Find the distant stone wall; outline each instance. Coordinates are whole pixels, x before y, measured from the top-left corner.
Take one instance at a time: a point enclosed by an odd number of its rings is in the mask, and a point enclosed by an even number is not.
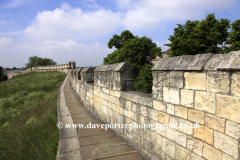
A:
[[[75,69],[75,61],[71,61],[66,64],[52,65],[45,66],[31,67],[31,69],[23,70],[6,70],[5,69],[4,74],[7,75],[8,79],[12,79],[11,78],[20,74],[22,74],[30,72],[39,72],[54,71],[58,71],[67,73],[68,69]]]
[[[115,128],[114,130],[136,148],[140,150],[143,155],[156,159],[171,159],[202,160],[206,159],[227,160],[236,160],[240,159],[240,50],[226,54],[209,54],[191,55],[159,59],[152,69],[153,79],[153,94],[147,94],[133,91],[132,68],[126,63],[119,63],[110,65],[98,66],[95,70],[91,68],[79,68],[72,71],[72,75],[71,82],[73,87],[83,103],[91,112],[102,119],[105,123],[112,124],[154,124],[160,126],[166,124],[176,125],[177,129],[167,128],[157,128],[153,129],[147,128]],[[200,128],[180,128],[180,126],[185,125],[191,126],[197,123]]]

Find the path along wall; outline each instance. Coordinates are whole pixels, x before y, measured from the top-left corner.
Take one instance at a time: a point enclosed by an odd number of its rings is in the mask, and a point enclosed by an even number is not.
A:
[[[58,71],[67,73],[67,70],[70,69],[74,69],[75,67],[75,61],[71,61],[66,64],[52,65],[45,66],[31,67],[31,69],[23,70],[6,70],[5,69],[4,74],[7,75],[8,79],[9,79],[15,76],[26,73],[31,72],[39,72],[54,71]]]
[[[178,128],[156,128],[153,130],[150,128],[117,128],[112,130],[114,130],[136,148],[140,150],[142,154],[150,157],[154,159],[175,159],[198,160],[208,159],[225,160],[235,160],[240,159],[240,50],[226,54],[211,54],[191,55],[159,59],[152,69],[153,79],[153,94],[147,94],[133,91],[132,69],[126,62],[109,65],[98,66],[97,68],[80,68],[74,69],[71,73],[72,77],[71,80],[72,86],[86,107],[94,114],[102,119],[105,123],[112,124],[154,124],[160,126],[166,124],[175,124]],[[180,128],[181,125],[186,125],[190,126],[197,123],[200,127],[190,128]]]

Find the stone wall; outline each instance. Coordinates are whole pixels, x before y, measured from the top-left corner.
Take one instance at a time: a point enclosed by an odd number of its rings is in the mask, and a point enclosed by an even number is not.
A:
[[[227,160],[235,160],[240,159],[240,50],[226,54],[211,54],[191,55],[159,59],[152,69],[153,79],[153,94],[147,94],[133,91],[132,69],[126,62],[109,65],[99,66],[94,70],[93,68],[81,68],[75,69],[71,72],[72,76],[71,80],[72,86],[85,106],[94,114],[102,119],[105,123],[112,124],[154,124],[160,126],[167,124],[175,124],[177,128],[131,128],[132,127],[114,129],[118,134],[124,138],[144,155],[156,159],[170,159],[202,160],[206,159]],[[195,128],[182,128],[179,126],[186,125],[190,126],[195,124]]]
[[[67,73],[69,69],[75,69],[75,61],[71,61],[66,64],[52,65],[45,66],[31,67],[31,69],[23,70],[6,70],[5,69],[4,74],[7,75],[8,79],[10,79],[15,76],[26,73],[31,72],[39,72],[54,71],[58,71]]]

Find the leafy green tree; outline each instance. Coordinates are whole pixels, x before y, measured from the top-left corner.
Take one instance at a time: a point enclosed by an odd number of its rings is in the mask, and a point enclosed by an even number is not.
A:
[[[134,83],[139,83],[135,86],[138,86],[143,82],[136,82],[140,80],[144,80],[136,77],[140,77],[139,72],[142,68],[145,68],[145,65],[149,65],[151,60],[155,58],[155,55],[161,56],[162,55],[160,47],[157,47],[156,43],[153,43],[151,39],[144,36],[143,37],[133,36],[131,32],[127,30],[122,32],[123,33],[119,36],[115,34],[112,39],[109,40],[108,47],[110,48],[114,47],[118,49],[114,51],[114,52],[108,55],[104,59],[104,65],[109,64],[124,62],[126,62],[132,67],[133,71],[133,75]],[[152,84],[151,82],[150,86],[144,85],[149,88],[147,88],[140,90],[148,93],[152,93],[149,91],[152,90]],[[139,89],[139,87],[136,87],[135,91]],[[152,74],[150,69],[148,73]]]
[[[16,70],[16,67],[13,67],[12,70]]]
[[[135,38],[135,36],[128,30],[126,30],[122,32],[120,36],[116,35],[116,34],[112,36],[114,37],[110,39],[108,43],[108,46],[111,50],[113,46],[114,47],[117,49],[117,50],[123,47],[123,42],[125,42],[131,39]]]
[[[224,19],[216,20],[214,13],[212,14],[207,15],[206,19],[201,21],[193,21],[187,20],[186,24],[183,25],[177,24],[178,26],[179,27],[174,29],[174,35],[170,36],[169,40],[171,43],[164,45],[171,47],[171,52],[169,53],[170,57],[174,56],[191,55],[207,53],[220,53],[222,52],[222,48],[217,45],[223,45],[223,41],[224,42],[227,40],[228,36],[228,30],[230,27],[230,20],[226,19]]]
[[[44,59],[40,57],[34,56],[33,57],[29,57],[29,62],[25,64],[25,69],[28,69],[32,67],[41,66],[51,65],[55,65],[58,64],[51,59],[45,58]]]
[[[139,76],[135,79],[134,84],[134,90],[141,92],[148,93],[152,93],[152,84],[153,78],[151,68],[155,65],[153,64],[145,64],[145,66],[144,67],[140,69],[139,74]]]
[[[231,30],[229,34],[229,39],[224,43],[227,44],[231,44],[231,47],[225,47],[224,46],[225,50],[229,51],[233,51],[240,50],[240,19],[239,19],[235,21],[231,24]]]

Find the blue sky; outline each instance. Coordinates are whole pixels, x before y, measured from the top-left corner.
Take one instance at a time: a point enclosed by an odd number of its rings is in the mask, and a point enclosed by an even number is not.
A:
[[[115,50],[107,48],[107,43],[114,34],[120,35],[122,31],[128,29],[136,36],[140,37],[145,36],[152,39],[164,52],[169,48],[163,44],[169,43],[168,39],[173,33],[178,24],[185,24],[186,20],[204,20],[208,14],[215,13],[216,19],[227,18],[233,22],[240,18],[240,0],[0,0],[0,66],[12,68],[13,67],[22,68],[28,61],[28,57],[35,55],[44,58],[51,58],[59,64],[64,64],[70,61],[76,61],[76,66],[97,66],[103,64],[103,58]]]

